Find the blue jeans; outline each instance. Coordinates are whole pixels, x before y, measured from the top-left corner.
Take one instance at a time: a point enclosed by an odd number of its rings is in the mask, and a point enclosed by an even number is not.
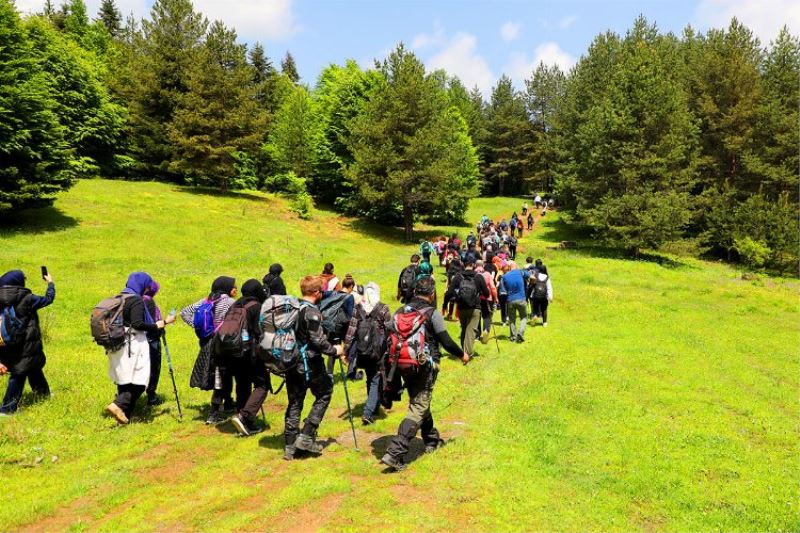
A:
[[[45,396],[50,394],[49,385],[41,368],[24,373],[19,374],[11,373],[9,379],[8,386],[0,408],[0,412],[5,413],[14,413],[17,409],[27,380],[29,381],[32,391],[37,394]]]
[[[380,389],[382,384],[381,375],[378,369],[377,365],[369,365],[365,370],[366,377],[367,397],[362,416],[365,418],[371,418],[377,413],[381,393]]]

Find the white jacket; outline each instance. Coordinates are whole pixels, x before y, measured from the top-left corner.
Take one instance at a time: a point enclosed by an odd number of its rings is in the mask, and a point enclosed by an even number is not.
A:
[[[107,353],[109,360],[109,376],[115,384],[120,385],[131,384],[147,386],[149,382],[150,370],[150,357],[148,340],[145,332],[127,328],[131,335],[123,347],[116,351]]]

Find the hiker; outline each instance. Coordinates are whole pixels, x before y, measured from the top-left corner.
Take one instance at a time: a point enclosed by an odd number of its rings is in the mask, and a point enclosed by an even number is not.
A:
[[[355,282],[351,275],[347,287],[337,291],[323,291],[322,298],[319,304],[319,308],[323,318],[323,329],[328,339],[331,344],[338,344],[342,342],[355,309],[355,297],[353,293]],[[335,358],[329,358],[327,362],[327,368],[329,375],[333,380]]]
[[[269,272],[263,277],[263,289],[267,297],[274,295],[286,295],[286,288],[281,276],[283,269],[282,265],[278,263],[274,263],[269,268]]]
[[[461,327],[461,345],[465,352],[472,354],[481,314],[480,313],[480,296],[489,297],[491,294],[482,276],[475,275],[475,262],[470,256],[464,264],[464,270],[454,277],[448,289],[451,299],[455,299],[457,305]]]
[[[398,471],[407,467],[404,457],[408,451],[411,440],[421,431],[426,453],[432,453],[445,444],[435,427],[433,418],[430,411],[433,388],[438,375],[441,352],[440,345],[452,355],[460,358],[465,365],[470,361],[471,353],[458,347],[448,333],[442,316],[432,304],[435,287],[432,278],[425,278],[419,282],[415,288],[415,294],[410,303],[399,309],[393,317],[391,327],[392,343],[407,347],[396,352],[397,359],[390,351],[384,364],[389,367],[387,378],[392,378],[392,383],[401,378],[404,386],[408,392],[409,406],[406,416],[399,426],[396,436],[391,441],[381,462],[393,470]],[[424,335],[424,346],[415,346],[419,353],[428,353],[427,357],[421,361],[406,359],[402,356],[409,353],[408,346],[420,341],[421,336],[415,335],[415,331],[422,331]],[[413,325],[415,320],[423,321],[417,330],[413,330],[406,325]]]
[[[489,223],[489,219],[487,215],[485,214],[483,214],[481,218],[481,226],[484,226]]]
[[[534,199],[534,204],[537,210],[538,209],[542,206],[542,199],[540,195],[538,194],[537,194]]]
[[[36,396],[46,398],[50,396],[50,388],[43,371],[46,361],[39,321],[38,310],[50,305],[55,300],[55,289],[53,279],[49,274],[44,274],[43,279],[48,285],[44,296],[35,295],[25,286],[26,278],[22,270],[12,270],[0,277],[0,316],[3,320],[5,333],[0,348],[0,376],[9,374],[9,382],[0,407],[0,416],[11,415],[17,411],[26,381],[30,384],[31,389]],[[11,335],[11,314],[15,315],[19,321],[16,335]]]
[[[344,351],[341,345],[334,346],[328,340],[322,326],[323,318],[322,314],[317,306],[322,298],[323,279],[317,276],[305,276],[300,283],[302,300],[296,328],[297,344],[305,348],[305,363],[288,372],[285,377],[288,402],[285,417],[284,442],[285,440],[284,459],[292,461],[298,449],[316,455],[322,454],[322,446],[315,440],[319,426],[330,403],[333,391],[333,381],[326,370],[322,355],[342,357]],[[301,430],[299,425],[305,398],[309,389],[315,398],[314,402]],[[308,378],[306,375],[307,364]]]
[[[463,271],[463,264],[459,258],[455,257],[448,266],[447,273],[447,288],[443,300],[442,314],[447,316],[447,320],[452,320],[454,309],[456,306],[456,301],[454,295],[449,290],[455,276]]]
[[[225,372],[224,367],[218,365],[212,356],[210,344],[216,329],[221,324],[229,309],[235,302],[237,291],[235,277],[221,276],[215,279],[211,286],[211,291],[207,297],[182,309],[180,315],[186,324],[194,328],[199,341],[200,349],[193,368],[189,386],[212,391],[211,408],[205,424],[217,424],[225,420],[224,412],[234,411],[234,404],[231,395],[233,387],[231,375]],[[239,400],[240,407],[244,405],[245,398]]]
[[[510,341],[520,343],[524,342],[524,333],[526,325],[527,315],[527,302],[526,285],[529,274],[526,271],[519,269],[514,261],[509,262],[509,270],[504,275],[501,282],[507,294],[508,317],[510,330]],[[516,321],[519,314],[519,327]]]
[[[516,237],[514,237],[512,232],[512,234],[508,241],[508,252],[510,260],[516,260],[516,253],[518,242]]]
[[[430,263],[430,257],[433,251],[433,245],[428,241],[424,239],[420,241],[420,246],[419,251],[421,256],[424,261]]]
[[[364,300],[358,305],[350,322],[344,343],[346,355],[355,357],[354,366],[364,370],[366,377],[367,398],[363,409],[362,420],[363,425],[373,424],[378,410],[383,387],[380,364],[385,352],[386,342],[386,327],[391,318],[391,314],[388,306],[380,302],[380,288],[375,282],[369,282],[365,288]]]
[[[509,225],[509,234],[510,236],[514,236],[516,232],[516,228],[518,223],[518,218],[516,212],[514,212],[510,220]]]
[[[492,274],[484,268],[484,261],[477,261],[475,270],[478,275],[482,276],[490,292],[490,296],[486,297],[481,294],[481,322],[482,322],[480,339],[482,343],[487,344],[492,325],[492,319],[495,305],[497,301],[497,292]]]
[[[532,322],[541,316],[543,328],[548,326],[548,306],[553,298],[553,293],[552,284],[548,274],[547,267],[543,265],[541,260],[537,258],[535,270],[532,280],[533,287],[531,292],[533,305]]]
[[[147,405],[152,407],[159,405],[164,401],[157,396],[157,389],[160,378],[162,355],[161,338],[163,332],[159,330],[154,332],[147,332],[147,338],[149,346],[150,362],[150,372],[149,381],[146,389]],[[142,297],[148,313],[157,321],[162,320],[162,314],[160,309],[156,303],[154,298],[160,289],[160,284],[153,279],[147,288],[146,288]]]
[[[119,349],[107,352],[109,360],[109,376],[117,386],[117,393],[113,402],[106,406],[106,411],[117,420],[118,424],[128,424],[138,399],[145,392],[150,376],[150,347],[148,341],[148,334],[159,334],[164,327],[175,320],[174,314],[158,321],[150,314],[142,297],[154,281],[146,272],[133,272],[128,278],[125,289],[120,293],[124,298],[123,302],[122,321],[127,333],[127,339]]]
[[[522,238],[523,234],[523,224],[522,220],[519,220],[517,226],[518,237],[521,238]]]
[[[410,259],[410,264],[402,270],[398,279],[397,290],[397,299],[401,301],[401,303],[406,303],[413,297],[413,286],[419,271],[420,256],[417,254],[413,254]]]
[[[504,233],[507,231],[508,227],[508,225],[505,219],[506,218],[503,218],[498,226],[498,229],[502,232],[500,233]]]
[[[502,281],[504,275],[507,269],[507,264],[499,265],[495,264],[499,273],[496,279],[496,284],[498,296],[498,304],[501,314],[501,324],[504,326],[508,324],[508,317],[507,313],[508,309],[507,305],[508,293]]]
[[[258,433],[269,427],[259,427],[256,423],[257,414],[262,408],[268,392],[272,390],[270,376],[258,354],[261,331],[260,317],[262,305],[267,297],[266,291],[261,283],[255,279],[250,279],[243,284],[241,290],[241,296],[232,306],[229,314],[235,309],[241,308],[245,312],[244,323],[245,328],[242,332],[242,357],[238,360],[234,360],[231,365],[238,386],[240,382],[249,384],[253,386],[245,403],[231,420],[241,436],[250,436]]]
[[[478,243],[477,238],[474,232],[471,231],[467,236],[466,238],[466,242],[468,249],[470,249],[476,247]]]
[[[329,262],[324,265],[322,274],[320,276],[323,282],[323,292],[337,292],[341,290],[341,284],[339,278],[334,275],[334,265]]]
[[[530,212],[527,217],[527,227],[528,231],[532,231],[534,225],[534,221],[533,212]]]
[[[347,273],[342,283],[342,288],[341,292],[347,294],[351,296],[353,300],[353,309],[361,302],[362,298],[362,294],[357,291],[357,285],[351,273]]]
[[[525,202],[522,207],[522,216],[525,216],[528,212],[528,204],[529,203]]]

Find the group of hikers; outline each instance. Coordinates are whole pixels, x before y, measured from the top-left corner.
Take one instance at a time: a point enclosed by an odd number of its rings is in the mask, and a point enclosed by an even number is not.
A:
[[[373,424],[381,407],[390,408],[407,390],[409,409],[381,460],[392,471],[402,470],[411,440],[420,432],[428,453],[444,445],[429,409],[443,350],[467,364],[473,356],[475,339],[488,343],[494,311],[499,307],[503,324],[509,324],[511,341],[523,342],[529,302],[533,319],[540,317],[547,326],[547,305],[554,295],[545,264],[529,257],[523,267],[515,262],[516,252],[510,241],[522,219],[515,214],[510,218],[515,224],[494,223],[485,216],[463,243],[456,234],[434,244],[424,241],[399,276],[396,296],[402,306],[392,314],[375,281],[359,286],[350,274],[340,280],[331,263],[325,264],[321,274],[302,277],[299,298],[288,295],[281,264],[273,264],[262,280],[249,279],[239,286],[233,277],[219,276],[212,283],[208,294],[180,310],[164,315],[155,300],[161,285],[145,272],[132,272],[120,294],[101,301],[93,310],[90,323],[94,340],[107,351],[110,377],[118,390],[105,411],[121,425],[130,423],[138,399],[145,394],[148,407],[163,402],[157,391],[164,348],[179,411],[182,416],[164,329],[178,318],[193,329],[198,339],[198,352],[189,385],[212,392],[206,424],[219,424],[229,419],[241,436],[251,436],[268,428],[262,406],[269,392],[276,394],[285,386],[288,400],[284,422],[284,458],[289,461],[302,454],[318,455],[324,451],[316,436],[332,398],[334,365],[338,358],[345,391],[348,380],[365,379],[367,396],[361,419],[364,425]],[[0,374],[11,374],[0,415],[16,412],[26,380],[36,395],[51,394],[43,370],[45,359],[37,311],[55,301],[55,287],[51,275],[42,273],[48,287],[44,296],[32,294],[21,271],[13,270],[0,277]],[[447,275],[440,311],[431,257],[435,252]],[[454,311],[461,323],[460,346],[447,333],[445,320],[453,320]],[[309,391],[315,400],[301,425],[302,409]],[[279,387],[273,388],[275,376],[284,379]],[[526,204],[521,211],[531,220]],[[346,393],[351,424],[352,413]]]

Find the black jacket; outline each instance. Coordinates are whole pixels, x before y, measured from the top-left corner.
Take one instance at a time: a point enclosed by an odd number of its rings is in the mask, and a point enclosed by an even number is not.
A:
[[[276,275],[272,273],[268,273],[270,274],[265,275],[262,281],[265,289],[268,295],[287,295],[285,284],[280,275]]]
[[[23,344],[15,349],[10,347],[0,348],[0,362],[8,368],[11,373],[18,374],[25,373],[29,371],[43,368],[47,362],[43,349],[38,313],[37,310],[51,304],[55,298],[55,289],[53,283],[49,283],[44,297],[33,294],[28,288],[16,286],[0,286],[0,307],[13,306],[18,317],[25,321],[26,332]]]
[[[446,301],[453,299],[457,301],[456,296],[456,292],[460,287],[462,282],[465,280],[474,282],[478,288],[479,294],[485,298],[489,298],[491,293],[483,277],[475,274],[477,273],[473,270],[464,270],[454,276],[448,288],[446,296]],[[480,307],[480,303],[478,303],[476,309]],[[462,307],[459,303],[458,307],[461,309]]]
[[[336,356],[336,348],[328,340],[322,326],[323,317],[318,307],[314,305],[302,304],[299,314],[296,331],[297,342],[299,346],[306,346],[306,358],[311,359],[318,357],[322,354],[330,356]]]

